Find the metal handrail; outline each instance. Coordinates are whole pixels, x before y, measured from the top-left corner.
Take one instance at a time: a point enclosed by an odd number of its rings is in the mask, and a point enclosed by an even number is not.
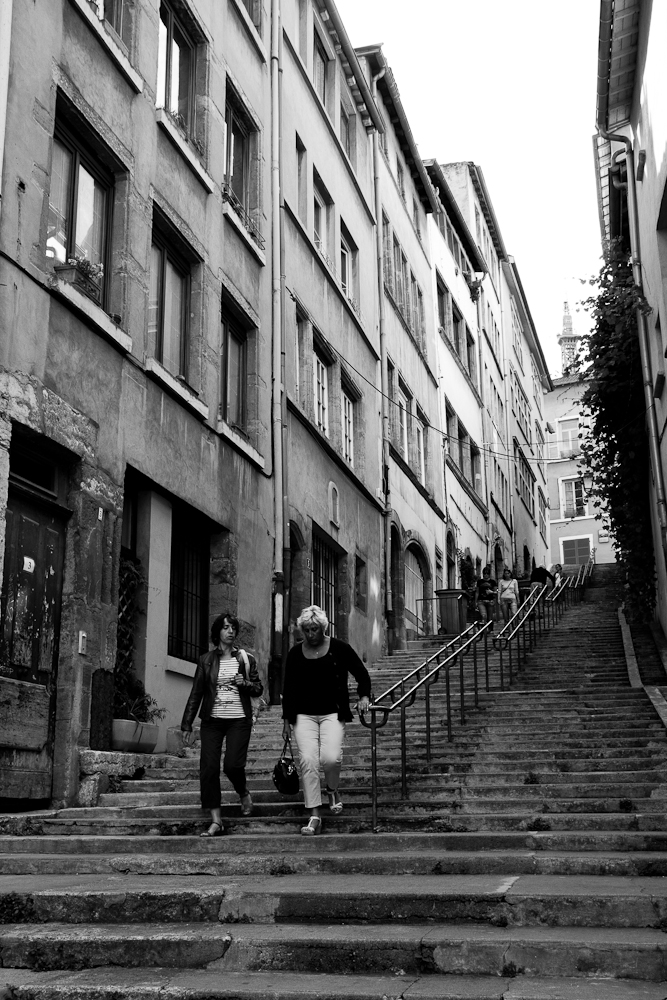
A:
[[[508,683],[510,687],[513,679],[513,658],[512,641],[516,638],[517,671],[521,664],[521,644],[523,639],[523,657],[532,650],[537,640],[537,628],[542,631],[542,621],[539,611],[539,604],[547,590],[546,584],[541,587],[534,589],[517,611],[496,636],[493,637],[493,644],[499,655],[500,689],[504,691],[505,687],[504,660],[503,653],[508,652],[509,679]]]
[[[493,623],[488,622],[480,628],[474,623],[464,633],[447,644],[384,693],[369,706],[370,723],[365,715],[360,716],[362,724],[371,730],[371,771],[372,821],[373,829],[377,828],[378,783],[377,778],[377,731],[385,726],[393,712],[400,712],[401,744],[401,796],[407,799],[407,741],[406,710],[414,704],[418,693],[423,687],[425,696],[426,746],[427,763],[431,762],[431,716],[430,687],[438,680],[441,670],[445,670],[445,685],[448,741],[453,739],[450,671],[453,665],[458,661],[460,673],[460,713],[461,725],[465,724],[464,655],[472,649],[473,655],[473,687],[475,708],[479,703],[478,668],[477,644],[484,638],[485,677],[486,690],[489,691],[488,651],[488,633]],[[427,665],[435,660],[437,665],[406,691],[406,682]],[[383,705],[377,703],[383,699],[389,698],[398,686],[404,690],[399,699]],[[438,658],[467,633],[469,637],[440,662]]]
[[[422,663],[411,671],[376,698],[374,700],[375,706],[383,699],[389,696],[394,700],[392,696],[394,691],[399,687],[403,687],[405,683],[448,649],[457,643],[474,630],[477,631],[477,626],[474,622],[462,633],[458,636],[456,636],[438,650]]]

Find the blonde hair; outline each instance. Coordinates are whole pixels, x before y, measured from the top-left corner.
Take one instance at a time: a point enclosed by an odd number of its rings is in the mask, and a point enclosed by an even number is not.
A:
[[[329,621],[324,611],[318,605],[314,605],[306,607],[302,610],[296,622],[297,627],[301,628],[304,624],[308,624],[314,622],[322,627],[323,631],[326,631]]]

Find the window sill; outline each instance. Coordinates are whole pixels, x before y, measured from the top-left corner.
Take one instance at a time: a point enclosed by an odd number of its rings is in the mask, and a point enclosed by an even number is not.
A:
[[[208,406],[200,400],[178,379],[169,372],[154,358],[150,357],[146,359],[145,369],[147,374],[152,376],[175,396],[204,420],[208,419],[209,410]]]
[[[263,471],[265,467],[265,461],[262,455],[251,445],[247,442],[241,434],[223,420],[218,420],[217,430],[220,435],[242,453]]]
[[[259,55],[264,63],[268,63],[268,56],[260,35],[256,27],[241,0],[232,0],[234,6],[247,31],[249,36]]]
[[[109,55],[135,92],[139,95],[143,90],[143,77],[133,68],[124,52],[105,27],[105,22],[100,20],[93,10],[88,0],[70,0],[71,4],[75,7],[80,15],[89,26]]]
[[[222,207],[223,214],[238,233],[252,254],[262,266],[266,266],[266,259],[265,255],[257,245],[253,239],[229,201],[224,201]]]
[[[105,311],[90,298],[69,282],[56,276],[54,288],[58,295],[64,299],[80,313],[84,315],[99,332],[125,353],[130,353],[132,349],[132,338],[114,323]]]
[[[156,121],[179,152],[202,185],[209,193],[213,193],[215,185],[213,180],[204,168],[195,153],[190,147],[187,141],[171,120],[170,116],[164,108],[156,108]]]
[[[168,655],[166,669],[169,672],[178,674],[190,678],[194,677],[197,665],[194,663],[174,656]]]

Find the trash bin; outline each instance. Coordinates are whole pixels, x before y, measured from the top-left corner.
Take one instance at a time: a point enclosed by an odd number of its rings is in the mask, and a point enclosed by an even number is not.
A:
[[[441,589],[435,591],[439,604],[439,612],[441,623],[441,628],[444,633],[457,635],[463,632],[467,626],[467,617],[468,595],[466,591],[458,589]]]

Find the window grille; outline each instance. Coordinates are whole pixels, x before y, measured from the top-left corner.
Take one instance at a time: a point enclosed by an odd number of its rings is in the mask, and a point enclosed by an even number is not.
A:
[[[338,558],[331,547],[318,535],[313,535],[312,546],[312,602],[324,610],[330,623],[329,634],[335,637],[336,631],[335,625],[336,615],[337,593]]]

